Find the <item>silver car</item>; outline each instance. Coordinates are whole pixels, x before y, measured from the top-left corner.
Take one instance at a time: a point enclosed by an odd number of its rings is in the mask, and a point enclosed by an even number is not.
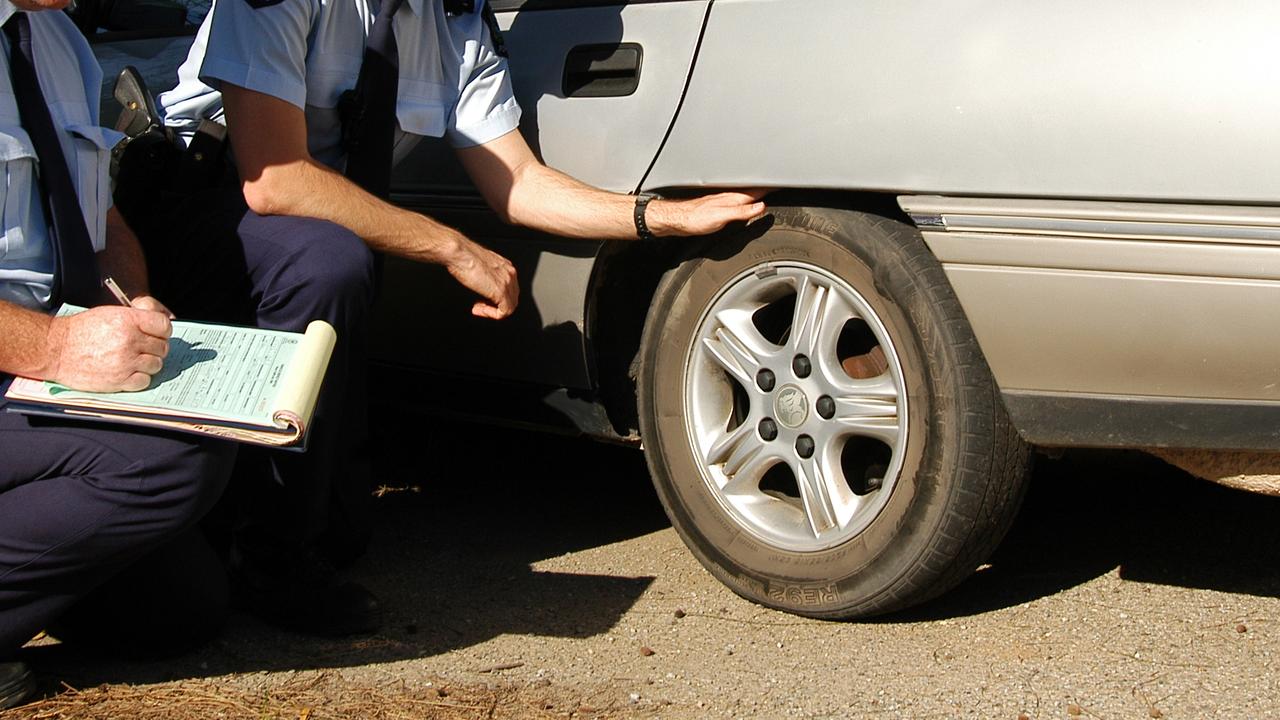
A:
[[[775,187],[766,219],[698,242],[610,243],[560,240],[503,225],[486,207],[441,143],[425,143],[396,172],[395,201],[455,226],[513,258],[521,274],[523,305],[503,324],[471,318],[466,293],[435,267],[388,262],[374,357],[397,382],[396,402],[463,417],[529,424],[644,446],[656,488],[675,528],[709,571],[746,599],[817,618],[854,618],[897,610],[936,596],[969,575],[999,542],[1017,510],[1033,447],[1163,448],[1169,457],[1190,451],[1268,453],[1280,445],[1280,321],[1268,309],[1280,305],[1280,116],[1280,46],[1272,37],[1280,12],[1273,2],[1114,2],[847,0],[490,0],[506,33],[529,141],[549,164],[603,188],[682,195],[710,187]],[[126,63],[144,67],[157,90],[169,86],[200,10],[182,27],[100,30],[93,36],[109,74]]]

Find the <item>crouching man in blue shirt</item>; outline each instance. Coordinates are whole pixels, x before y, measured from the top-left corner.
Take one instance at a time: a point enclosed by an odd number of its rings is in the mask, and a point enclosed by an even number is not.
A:
[[[212,317],[295,331],[316,316],[336,326],[339,340],[317,410],[310,452],[303,456],[274,453],[258,478],[238,476],[235,484],[254,496],[245,505],[231,556],[238,594],[245,607],[276,623],[311,633],[369,632],[378,627],[378,603],[363,588],[337,580],[329,563],[355,554],[367,533],[360,501],[371,489],[359,447],[365,439],[362,348],[374,274],[374,251],[444,267],[454,279],[477,295],[472,314],[493,320],[510,316],[519,301],[516,271],[510,261],[429,217],[393,206],[386,201],[393,158],[402,158],[421,137],[446,137],[490,206],[507,222],[564,236],[604,240],[707,234],[765,213],[758,193],[718,193],[690,200],[643,200],[592,188],[541,164],[517,129],[520,116],[503,51],[484,0],[216,0],[179,72],[179,85],[159,98],[168,128],[189,140],[204,121],[225,124],[238,177],[185,202],[122,203],[161,277],[190,276],[184,269],[201,267],[205,282],[171,287],[154,276],[158,294],[183,317],[209,316],[203,303],[218,295],[241,298],[242,317]]]
[[[218,498],[230,473],[235,447],[228,443],[150,431],[40,419],[7,412],[0,397],[0,710],[20,703],[33,689],[31,672],[17,658],[20,647],[42,630],[61,625],[60,635],[108,642],[199,640],[215,629],[225,610],[227,590],[216,557],[191,528]],[[81,34],[60,10],[69,0],[0,0],[0,167],[0,391],[13,375],[53,380],[73,388],[94,391],[140,390],[161,369],[168,347],[170,316],[165,307],[148,295],[145,265],[136,240],[109,204],[109,148],[117,136],[97,126],[101,72]],[[111,274],[136,298],[131,308],[112,303],[101,288],[100,275]],[[54,318],[50,313],[63,301],[95,307],[74,317]]]

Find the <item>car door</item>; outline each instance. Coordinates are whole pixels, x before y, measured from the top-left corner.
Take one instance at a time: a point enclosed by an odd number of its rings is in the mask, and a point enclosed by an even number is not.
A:
[[[634,191],[655,158],[680,103],[709,4],[708,0],[491,0],[509,52],[515,90],[523,111],[521,132],[546,163],[585,182],[617,192]],[[372,353],[375,361],[434,372],[526,382],[553,387],[588,388],[592,383],[589,343],[584,331],[595,259],[602,243],[566,240],[504,225],[488,210],[443,141],[427,140],[397,167],[392,186],[395,202],[439,219],[512,259],[520,276],[521,304],[512,318],[499,322],[474,318],[468,313],[474,298],[440,268],[387,259],[376,318]]]

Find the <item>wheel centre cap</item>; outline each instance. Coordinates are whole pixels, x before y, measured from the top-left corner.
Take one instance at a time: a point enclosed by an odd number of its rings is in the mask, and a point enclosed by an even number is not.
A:
[[[806,421],[809,413],[809,402],[807,396],[798,386],[789,385],[782,388],[777,395],[775,401],[775,414],[779,422],[789,428],[797,428]]]

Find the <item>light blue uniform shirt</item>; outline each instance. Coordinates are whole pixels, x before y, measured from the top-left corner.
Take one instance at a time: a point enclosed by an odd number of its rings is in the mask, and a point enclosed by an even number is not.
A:
[[[355,87],[361,65],[366,37],[376,15],[378,0],[287,0],[255,10],[246,0],[216,0],[179,72],[179,85],[159,97],[167,125],[189,139],[202,117],[224,123],[219,84],[225,82],[273,96],[304,110],[311,157],[340,171],[345,164],[337,105],[342,93]],[[521,112],[513,94],[506,59],[497,55],[480,11],[454,16],[446,15],[440,0],[407,0],[395,15],[394,28],[399,54],[396,159],[401,159],[420,136],[445,137],[456,147],[480,145],[516,129]]]
[[[39,82],[60,138],[95,251],[105,248],[105,216],[112,203],[109,176],[110,149],[123,135],[97,126],[102,72],[83,36],[64,13],[52,10],[28,13]],[[22,128],[9,68],[9,44],[5,35],[0,33],[0,140],[0,163],[3,167],[3,182],[0,187],[3,236],[0,240],[0,299],[33,309],[49,310],[54,260],[38,183],[38,165],[30,137]],[[0,26],[19,11],[9,0],[0,0]]]

